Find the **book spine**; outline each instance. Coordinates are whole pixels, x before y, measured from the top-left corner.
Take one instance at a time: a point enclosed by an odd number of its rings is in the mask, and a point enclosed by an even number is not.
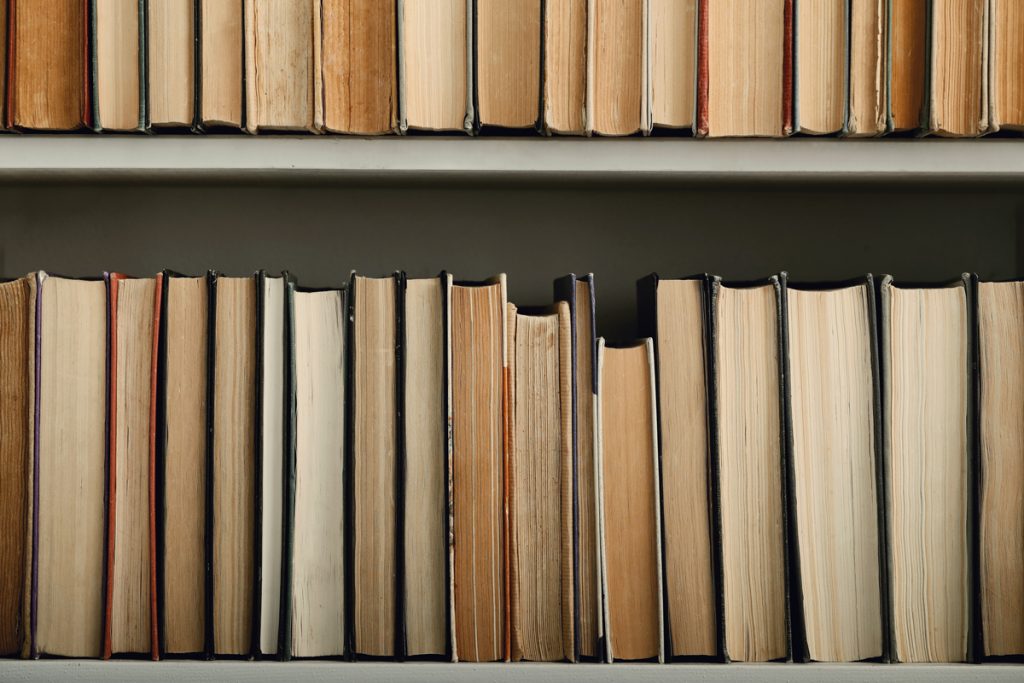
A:
[[[708,38],[709,4],[710,0],[698,0],[697,51],[697,96],[695,126],[695,134],[702,137],[707,136],[709,131],[709,115],[708,106],[709,84],[708,59]]]
[[[794,132],[794,39],[795,35],[794,22],[793,0],[785,0],[784,7],[784,37],[783,60],[783,110],[782,114],[783,126],[781,134],[784,138]]]
[[[117,408],[117,377],[118,355],[117,315],[119,288],[123,275],[114,273],[105,276],[107,283],[107,342],[108,346],[107,363],[107,415],[106,504],[105,535],[106,547],[104,551],[103,630],[102,659],[110,659],[112,652],[111,618],[113,605],[114,559],[116,533],[117,475],[117,459],[116,438],[118,417]]]
[[[150,373],[149,456],[148,490],[149,538],[149,570],[150,654],[153,661],[160,660],[160,634],[158,588],[158,575],[157,492],[157,454],[159,427],[158,401],[160,384],[159,372],[162,344],[162,320],[161,316],[164,278],[163,273],[158,273],[155,278],[155,289],[153,305],[153,325]]]

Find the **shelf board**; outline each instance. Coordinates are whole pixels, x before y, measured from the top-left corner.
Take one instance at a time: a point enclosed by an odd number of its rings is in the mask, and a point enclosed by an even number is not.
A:
[[[0,135],[0,181],[260,181],[392,182],[397,181],[491,182],[498,181],[679,183],[688,184],[743,182],[843,182],[894,183],[935,182],[1024,183],[1024,139],[947,140],[935,139],[872,139],[706,140],[687,138],[602,138],[390,137],[370,138],[313,136],[80,135]]]
[[[221,661],[210,662],[184,661],[146,662],[142,661],[50,660],[31,661],[9,660],[0,662],[0,678],[9,683],[57,680],[92,680],[114,683],[154,680],[267,682],[284,680],[305,681],[392,681],[413,680],[437,683],[456,683],[485,680],[497,683],[535,680],[603,682],[624,681],[651,682],[663,681],[712,683],[716,681],[745,680],[815,682],[827,679],[832,683],[886,680],[926,683],[959,683],[1021,681],[1024,666],[1009,664],[964,665],[804,664],[677,664],[665,665],[647,664],[581,665],[523,663],[519,664],[361,663],[319,661],[267,662]]]

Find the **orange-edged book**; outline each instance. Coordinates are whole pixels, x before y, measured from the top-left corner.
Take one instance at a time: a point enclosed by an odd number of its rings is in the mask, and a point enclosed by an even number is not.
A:
[[[159,330],[163,274],[148,278],[132,278],[113,272],[109,277],[108,295],[109,315],[109,428],[107,553],[103,658],[122,653],[150,653],[154,660],[159,659],[156,569],[157,536],[156,531],[156,428],[157,369],[159,354]]]

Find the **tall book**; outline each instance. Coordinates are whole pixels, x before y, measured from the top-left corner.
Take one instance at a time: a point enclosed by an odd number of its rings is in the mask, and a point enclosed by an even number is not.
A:
[[[474,0],[436,0],[430,4],[411,0],[398,0],[399,130],[404,133],[411,129],[472,132],[474,124],[473,69],[473,14]]]
[[[195,0],[197,13],[198,49],[197,117],[199,125],[206,128],[221,128],[238,129],[243,126],[243,101],[244,97],[243,76],[245,68],[243,57],[244,52],[243,3],[239,0]]]
[[[928,66],[929,4],[915,0],[889,0],[888,21],[887,68],[888,80],[888,128],[895,132],[910,131],[920,128],[924,119],[926,82]]]
[[[109,430],[106,589],[103,658],[122,653],[149,653],[154,660],[159,659],[157,608],[156,466],[157,416],[157,371],[159,356],[159,332],[163,274],[150,278],[132,278],[113,272],[108,278],[109,324]]]
[[[450,536],[453,548],[452,573],[454,609],[454,657],[469,662],[499,661],[508,658],[508,576],[506,478],[507,382],[506,281],[503,274],[484,283],[454,283],[451,294],[452,449],[452,526]]]
[[[1024,6],[1013,0],[990,0],[990,40],[989,87],[991,126],[993,133],[1002,129],[1019,130],[1024,129],[1024,56]]]
[[[712,494],[710,426],[712,415],[709,404],[708,276],[672,279],[651,275],[637,283],[640,334],[654,339],[657,376],[658,428],[661,469],[666,623],[666,656],[670,658],[714,658],[719,652],[718,608],[716,596],[717,546],[716,521]]]
[[[1024,337],[1024,282],[976,282],[977,362],[976,384],[978,419],[978,524],[981,656],[1024,656],[1024,578],[1020,569],[1024,566],[1024,458],[1024,430],[1017,416],[1024,405],[1024,356],[1021,352],[1021,341]]]
[[[290,528],[286,532],[290,538],[286,573],[287,579],[281,652],[286,657],[324,657],[345,655],[348,629],[346,586],[345,548],[349,537],[345,525],[345,504],[350,495],[351,475],[345,471],[345,442],[348,431],[344,406],[346,384],[345,289],[302,290],[289,281],[287,292],[291,317],[290,340],[292,370],[290,376],[294,415],[290,453],[286,455]]]
[[[575,548],[573,433],[573,392],[571,319],[567,302],[560,302],[551,308],[531,309],[508,305],[509,410],[508,486],[511,661],[576,661]]]
[[[451,482],[451,327],[450,312],[452,277],[442,272],[437,278],[407,278],[404,283],[402,345],[405,353],[401,371],[401,437],[405,458],[404,476],[399,478],[403,503],[402,529],[404,570],[400,576],[404,654],[408,656],[452,657],[452,597],[450,548],[448,542],[451,525],[450,490]]]
[[[323,126],[323,82],[321,70],[322,31],[321,0],[300,0],[284,3],[273,0],[245,0],[245,106],[246,130],[250,133],[265,131],[298,131],[319,132]]]
[[[215,275],[211,284],[212,304],[211,346],[212,418],[212,456],[208,474],[210,558],[212,569],[212,605],[213,651],[216,656],[248,656],[251,648],[254,572],[254,512],[255,466],[256,306],[256,277],[230,277]]]
[[[145,84],[149,125],[154,128],[174,127],[185,128],[193,126],[195,122],[196,91],[196,45],[197,27],[194,0],[149,0],[146,15],[146,57]]]
[[[697,133],[712,137],[736,136],[749,137],[757,136],[778,137],[789,135],[793,127],[793,56],[792,52],[793,20],[793,0],[764,0],[754,3],[743,0],[720,0],[700,4]]]
[[[625,347],[608,347],[601,337],[597,343],[598,389],[595,404],[595,457],[597,476],[599,546],[607,660],[664,660],[663,571],[661,561],[661,510],[659,502],[660,483],[656,411],[656,387],[653,345],[650,338]]]
[[[587,51],[587,14],[588,0],[547,0],[543,6],[543,123],[546,133],[581,135],[586,131]]]
[[[594,404],[597,384],[596,361],[596,304],[594,276],[590,274],[578,277],[571,274],[555,280],[554,300],[566,302],[569,308],[573,366],[572,409],[574,505],[575,544],[573,561],[576,598],[574,608],[577,657],[582,659],[597,660],[603,658],[604,636],[603,611],[598,552],[597,499],[594,451]]]
[[[898,287],[887,275],[881,281],[881,347],[884,463],[892,658],[900,662],[963,662],[970,657],[969,639],[973,597],[971,565],[973,484],[971,379],[972,373],[970,291],[967,277],[943,287]]]
[[[0,470],[5,474],[0,480],[0,655],[7,656],[19,653],[25,640],[28,622],[24,617],[29,602],[25,579],[30,573],[30,550],[25,531],[30,528],[31,502],[31,442],[32,432],[31,387],[33,375],[33,323],[35,308],[34,277],[26,277],[0,283],[0,380],[5,389],[0,394]]]
[[[884,533],[880,458],[881,436],[875,304],[875,293],[872,276],[851,282],[788,286],[783,273],[783,299],[785,404],[789,458],[788,493],[792,567],[792,631],[794,659],[837,662],[884,658],[886,653],[883,567],[885,558],[881,541]]]
[[[92,34],[91,77],[93,89],[93,123],[96,129],[121,132],[145,130],[146,124],[146,9],[146,0],[95,0],[91,5],[90,29]]]
[[[88,2],[54,2],[50,0],[11,0],[8,4],[8,48],[6,114],[6,127],[45,131],[66,131],[77,130],[92,126],[92,110],[89,77],[89,30]]]
[[[210,472],[208,465],[212,444],[208,436],[212,402],[210,381],[212,356],[208,333],[211,328],[211,278],[205,275],[192,277],[166,271],[163,275],[159,377],[158,413],[159,417],[158,457],[158,613],[162,655],[177,655],[212,652],[211,585],[210,547],[207,539],[212,525],[210,502],[207,496]]]
[[[927,100],[928,114],[926,132],[952,137],[974,137],[987,132],[989,123],[989,15],[989,0],[935,0],[930,4],[929,69]]]
[[[353,611],[352,649],[355,654],[379,657],[396,656],[396,638],[400,631],[398,591],[400,580],[401,502],[399,479],[404,465],[398,426],[403,414],[398,402],[402,359],[399,341],[403,322],[402,291],[403,277],[401,273],[378,279],[353,274],[349,292],[351,377],[349,381],[351,445],[349,464],[352,482]]]
[[[648,0],[588,0],[587,63],[587,134],[619,136],[650,132],[650,86],[648,52]]]
[[[510,128],[527,128],[536,127],[541,114],[542,32],[542,0],[520,0],[516,2],[505,0],[477,0],[475,7],[476,90],[477,110],[480,126]]]
[[[256,384],[257,424],[256,436],[255,541],[255,603],[253,613],[253,655],[266,657],[278,655],[281,630],[282,586],[286,581],[282,560],[285,544],[291,541],[286,537],[285,498],[286,475],[285,456],[289,431],[292,419],[287,336],[290,323],[286,300],[287,275],[271,276],[261,270],[257,275],[257,326],[256,364],[258,376]]]
[[[711,281],[710,312],[713,426],[712,468],[718,500],[714,504],[720,512],[723,654],[727,660],[750,662],[790,658],[789,626],[785,486],[785,448],[781,370],[781,299],[779,278],[773,276],[764,282],[728,284],[715,277]]]
[[[695,120],[697,83],[697,0],[648,0],[649,6],[648,55],[649,63],[651,123],[653,127],[692,129]]]
[[[398,97],[396,3],[384,3],[374,0],[320,0],[322,7],[322,32],[323,128],[329,132],[374,135],[394,132],[397,127]]]
[[[817,2],[797,2],[794,9],[795,67],[794,92],[794,132],[813,135],[835,134],[841,131],[846,124],[848,83],[847,76],[848,42],[849,28],[847,0],[822,0]]]
[[[854,137],[876,136],[886,132],[886,109],[888,86],[886,56],[888,41],[888,0],[852,0],[849,5],[849,62],[846,135]]]
[[[41,272],[37,276],[33,466],[32,575],[31,602],[32,656],[100,657],[103,645],[106,469],[107,441],[107,356],[108,346],[107,285],[103,279],[82,280],[51,276]]]

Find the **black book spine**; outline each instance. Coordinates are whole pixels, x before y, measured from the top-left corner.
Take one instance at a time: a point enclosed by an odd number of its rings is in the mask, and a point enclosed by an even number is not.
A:
[[[262,583],[263,476],[264,462],[263,427],[264,385],[263,378],[265,358],[265,345],[264,334],[267,311],[265,298],[266,272],[261,270],[256,274],[256,324],[255,335],[256,367],[255,388],[254,443],[255,457],[254,480],[253,561],[253,573],[250,657],[257,658],[262,655],[261,641]]]
[[[405,588],[406,584],[404,543],[405,533],[406,432],[405,425],[405,308],[406,276],[402,271],[394,274],[395,282],[395,400],[396,410],[395,433],[396,454],[395,483],[395,529],[394,540],[395,544],[394,625],[394,655],[396,660],[401,661],[406,657],[406,634],[404,618],[405,610]]]
[[[206,449],[206,489],[205,542],[205,620],[205,654],[208,659],[212,659],[215,652],[213,617],[214,608],[213,587],[213,554],[214,508],[213,500],[214,492],[214,414],[216,347],[217,292],[218,273],[211,270],[207,275],[209,304],[208,309],[207,386],[206,415],[207,434]]]
[[[283,453],[282,550],[278,644],[278,658],[283,661],[291,660],[292,653],[292,592],[296,463],[296,406],[294,297],[296,285],[295,280],[285,275],[284,311],[284,379],[285,395],[283,403],[283,439]]]
[[[347,631],[345,635],[345,657],[353,661],[356,655],[355,630],[355,528],[354,445],[354,409],[355,391],[353,379],[354,361],[354,319],[355,301],[357,294],[355,286],[355,274],[353,273],[343,301],[343,309],[345,313],[344,333],[345,369],[344,405],[339,407],[343,411],[345,428],[344,441],[343,485],[344,489],[344,536],[343,540],[345,575],[345,623]]]
[[[155,488],[156,530],[157,538],[156,549],[158,644],[159,657],[163,657],[166,651],[166,626],[165,622],[166,606],[164,566],[166,553],[166,500],[165,487],[166,483],[167,407],[166,387],[167,377],[167,334],[169,302],[169,282],[173,275],[165,270],[161,287],[161,307],[159,329],[159,356],[157,368],[156,421],[156,457]]]

